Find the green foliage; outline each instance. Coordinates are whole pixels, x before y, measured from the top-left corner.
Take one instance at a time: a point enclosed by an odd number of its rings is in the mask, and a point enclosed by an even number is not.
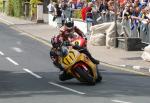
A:
[[[14,12],[14,16],[19,17],[22,15],[22,0],[13,0],[13,6]]]
[[[22,16],[23,12],[23,8],[22,4],[26,1],[29,1],[27,0],[8,0],[7,10],[7,14],[13,16],[19,17]],[[31,9],[30,10],[31,16],[36,15],[37,5],[39,3],[43,2],[43,0],[30,0]],[[4,0],[0,0],[0,4],[1,2],[2,1]]]
[[[0,0],[0,11],[2,11],[3,7],[3,0]]]
[[[13,0],[8,0],[7,13],[9,15],[13,16],[14,14],[13,4]]]
[[[22,15],[22,0],[8,0],[7,13],[9,15],[19,17]]]
[[[81,9],[76,9],[75,11],[74,9],[73,16],[75,18],[81,19]]]
[[[42,2],[42,0],[30,0],[30,4],[37,4]]]

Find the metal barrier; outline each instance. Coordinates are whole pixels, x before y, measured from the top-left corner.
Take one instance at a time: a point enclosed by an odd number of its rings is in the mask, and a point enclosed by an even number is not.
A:
[[[126,28],[125,29],[127,33],[130,38],[141,38],[142,40],[142,42],[149,44],[150,44],[150,24],[144,24],[141,22],[137,24],[133,23],[135,22],[130,19],[128,20],[126,20],[122,22],[122,26]],[[114,21],[114,15],[110,13],[106,14],[101,14],[101,18],[98,23],[99,24],[106,22],[110,22]]]
[[[137,25],[136,25],[132,23],[131,22],[130,20],[127,26],[126,24],[126,28],[130,31],[128,32],[129,36],[130,37],[137,38],[141,38],[142,40],[142,42],[146,43],[150,43],[150,30],[149,32],[150,28],[150,24],[143,24],[142,22]]]
[[[141,38],[142,40],[142,42],[149,44],[150,44],[150,24],[145,24],[145,25],[141,23],[140,23],[137,25],[135,25],[135,23],[133,28],[133,24],[130,20],[128,21],[124,24],[121,25],[124,27],[125,27],[127,32],[128,36],[132,38],[132,37],[135,38]],[[92,25],[93,21],[94,21],[98,22],[95,24],[100,24],[106,22],[113,22],[114,20],[114,13],[113,13],[109,11],[107,12],[102,12],[98,14],[99,16],[96,20],[90,21],[92,20],[88,20],[86,21],[87,25],[87,32],[90,33],[90,28]]]
[[[108,11],[109,12],[103,12],[99,13],[99,16],[96,21],[97,21],[97,24],[100,24],[101,23],[114,21],[114,14]]]
[[[143,40],[141,41],[149,44],[150,42],[150,24],[145,24],[147,25],[140,25],[140,38]]]
[[[90,27],[93,25],[100,24],[106,22],[110,22],[114,21],[114,14],[113,14],[110,12],[105,12],[93,14],[93,13],[90,12],[85,15],[88,15],[88,14],[92,15],[92,18],[86,18],[87,28],[87,34],[88,32],[90,35],[91,30],[90,32]],[[85,16],[87,17],[89,16]]]

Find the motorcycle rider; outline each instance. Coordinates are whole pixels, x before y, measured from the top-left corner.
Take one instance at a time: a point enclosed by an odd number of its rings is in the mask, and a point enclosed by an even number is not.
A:
[[[63,71],[59,76],[59,79],[62,81],[67,80],[73,78],[72,76],[68,74],[64,71],[62,70],[64,70],[60,63],[58,63],[58,57],[59,55],[57,51],[61,48],[59,48],[62,42],[65,41],[70,41],[70,38],[74,38],[75,36],[74,32],[75,33],[78,34],[78,35],[87,40],[86,36],[84,34],[80,29],[75,26],[74,27],[74,22],[71,18],[67,18],[64,23],[64,27],[63,25],[60,29],[60,31],[59,35],[56,36],[51,39],[51,43],[53,47],[50,52],[50,56],[55,66],[59,68],[62,72]],[[98,63],[99,65],[99,61],[92,57],[90,53],[89,52],[86,47],[79,47],[73,46],[74,49],[79,50],[80,53],[84,53],[85,54],[90,58],[93,63],[97,65]]]

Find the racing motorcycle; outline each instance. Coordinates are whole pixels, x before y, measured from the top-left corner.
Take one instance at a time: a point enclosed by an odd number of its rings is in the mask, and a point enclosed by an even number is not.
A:
[[[102,80],[102,76],[100,74],[98,70],[97,65],[94,64],[84,53],[80,53],[79,51],[72,48],[72,46],[67,46],[62,45],[61,48],[61,56],[59,58],[59,62],[63,67],[66,72],[74,77],[81,82],[83,82],[87,83],[91,85],[93,85],[97,82],[100,82]],[[79,37],[72,40],[71,45],[82,46],[82,47],[86,47],[87,43],[87,41],[81,37]]]

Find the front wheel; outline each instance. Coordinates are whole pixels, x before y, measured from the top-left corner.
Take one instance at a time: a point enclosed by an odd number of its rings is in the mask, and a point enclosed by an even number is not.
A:
[[[80,77],[77,79],[82,82],[84,81],[88,83],[90,85],[95,85],[95,80],[89,72],[90,71],[88,71],[83,68],[76,68],[75,70],[76,72]]]

